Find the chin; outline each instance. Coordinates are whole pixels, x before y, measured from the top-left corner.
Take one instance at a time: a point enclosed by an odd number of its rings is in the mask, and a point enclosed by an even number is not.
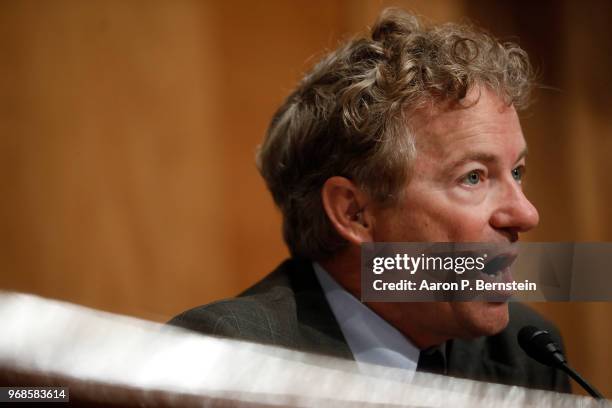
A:
[[[464,337],[471,338],[483,336],[491,336],[500,332],[507,326],[509,319],[508,304],[505,302],[462,302],[460,303],[455,303],[452,307],[461,331]]]

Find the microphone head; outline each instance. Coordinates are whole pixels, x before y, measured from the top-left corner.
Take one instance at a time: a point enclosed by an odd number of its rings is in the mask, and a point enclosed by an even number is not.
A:
[[[542,364],[553,367],[558,367],[566,362],[560,347],[552,338],[548,331],[537,328],[533,326],[524,326],[519,332],[517,336],[518,342],[520,346],[529,356]]]

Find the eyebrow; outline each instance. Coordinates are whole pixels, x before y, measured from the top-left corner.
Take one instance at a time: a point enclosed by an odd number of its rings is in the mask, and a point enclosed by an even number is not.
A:
[[[453,163],[448,167],[448,171],[451,172],[455,169],[465,164],[473,161],[485,163],[492,163],[497,160],[497,156],[489,153],[475,151],[477,152],[469,152],[465,155]],[[525,157],[526,157],[529,149],[525,147],[518,156],[515,162],[515,164]]]

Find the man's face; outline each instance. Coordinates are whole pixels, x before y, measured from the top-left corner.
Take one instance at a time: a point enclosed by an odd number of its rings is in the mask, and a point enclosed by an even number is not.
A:
[[[525,167],[526,145],[515,109],[506,105],[496,94],[484,88],[470,92],[466,100],[476,100],[480,91],[480,98],[476,104],[467,108],[441,109],[437,111],[417,112],[410,120],[416,143],[417,152],[409,180],[405,186],[403,200],[396,207],[377,210],[373,232],[374,241],[399,242],[487,242],[504,243],[517,241],[519,232],[525,232],[536,226],[539,218],[537,211],[523,194],[521,180]],[[394,304],[392,309],[380,303],[373,308],[388,315],[390,321],[399,327],[408,325],[416,330],[438,334],[442,337],[468,337],[496,334],[508,324],[508,309],[506,303],[480,302],[412,303]]]

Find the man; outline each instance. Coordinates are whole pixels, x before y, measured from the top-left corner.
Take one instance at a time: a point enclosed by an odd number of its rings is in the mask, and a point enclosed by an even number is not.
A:
[[[557,331],[523,305],[492,302],[360,303],[360,244],[367,242],[516,242],[520,234],[538,225],[538,213],[520,188],[526,165],[526,147],[516,110],[525,107],[534,78],[525,52],[514,44],[501,44],[486,34],[458,25],[423,27],[415,17],[396,10],[386,10],[371,31],[371,37],[353,40],[319,62],[275,114],[258,156],[258,166],[282,214],[284,237],[293,257],[240,297],[189,310],[170,323],[194,330],[413,370],[433,371],[461,377],[569,392],[567,377],[529,359],[516,345],[516,331],[528,324],[547,328],[557,337]]]

